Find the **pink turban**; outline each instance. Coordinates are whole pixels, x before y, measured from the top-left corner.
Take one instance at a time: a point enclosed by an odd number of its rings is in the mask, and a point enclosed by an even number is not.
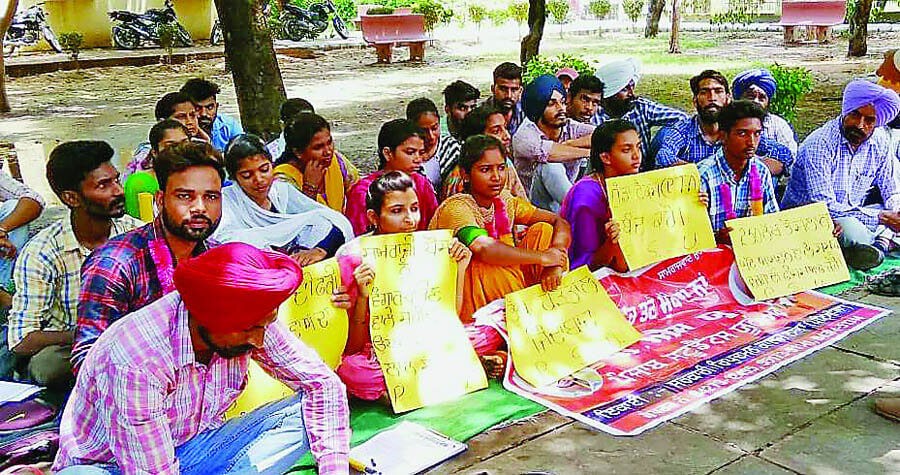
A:
[[[855,79],[846,86],[843,94],[842,117],[864,106],[872,105],[876,112],[876,126],[880,127],[892,121],[900,112],[900,96],[894,91],[862,79]]]
[[[283,254],[260,250],[244,243],[229,243],[211,249],[197,257],[189,259],[176,267],[174,274],[174,284],[192,317],[201,325],[211,331],[220,333],[246,330],[260,323],[298,288],[302,281],[302,268],[291,258]]]

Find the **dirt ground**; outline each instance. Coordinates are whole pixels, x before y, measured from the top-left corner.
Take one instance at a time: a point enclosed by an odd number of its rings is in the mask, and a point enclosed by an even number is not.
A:
[[[492,68],[501,61],[518,59],[518,43],[514,34],[483,35],[480,41],[442,41],[426,49],[426,64],[405,64],[406,49],[395,50],[395,65],[375,65],[374,50],[355,48],[325,52],[312,59],[278,56],[288,97],[303,97],[311,101],[322,115],[331,120],[338,148],[367,171],[373,169],[376,133],[381,123],[403,115],[407,101],[425,95],[441,106],[440,92],[444,85],[456,79],[468,80],[488,95]],[[666,55],[667,38],[646,40],[633,33],[605,33],[603,37],[569,34],[562,40],[552,27],[546,33],[542,53],[552,56],[563,52],[578,55],[598,65],[620,56],[637,56],[644,62],[644,76],[637,89],[641,95],[686,109],[691,106],[687,78],[705,68],[716,68],[730,76],[746,67],[776,63],[807,66],[816,74],[816,89],[799,105],[797,129],[801,137],[839,111],[841,90],[849,78],[874,72],[884,50],[897,46],[897,39],[887,35],[871,37],[868,58],[849,60],[845,57],[846,40],[839,39],[832,45],[813,45],[784,48],[780,35],[772,33],[684,33],[683,55]],[[121,67],[62,72],[10,79],[8,87],[14,112],[0,119],[0,142],[47,142],[86,138],[107,140],[123,155],[144,139],[153,121],[153,106],[160,95],[178,88],[189,77],[202,76],[219,83],[224,91],[219,99],[224,113],[238,114],[231,77],[221,59],[170,66]],[[24,168],[43,164],[22,163]]]

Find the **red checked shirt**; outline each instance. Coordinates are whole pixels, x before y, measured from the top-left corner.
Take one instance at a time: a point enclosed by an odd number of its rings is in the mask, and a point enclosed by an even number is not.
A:
[[[312,453],[318,461],[319,473],[348,474],[349,418],[345,387],[314,351],[306,346],[278,321],[267,328],[263,347],[245,356],[228,359],[215,355],[207,366],[196,361],[188,326],[188,313],[176,291],[112,324],[98,339],[84,361],[61,421],[59,451],[53,467],[54,471],[76,464],[114,463],[125,473],[154,474],[178,474],[179,466],[174,449],[202,432],[222,425],[224,412],[236,399],[247,381],[248,362],[251,357],[266,371],[293,389],[304,393],[302,410]]]

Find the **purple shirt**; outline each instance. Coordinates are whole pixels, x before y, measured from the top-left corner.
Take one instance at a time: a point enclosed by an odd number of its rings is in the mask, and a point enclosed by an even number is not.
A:
[[[585,177],[578,181],[569,191],[560,209],[560,216],[571,224],[572,240],[569,251],[570,268],[574,269],[583,265],[590,266],[594,255],[606,240],[606,223],[611,219],[611,215],[605,190],[599,182],[591,177]]]
[[[174,449],[202,432],[222,426],[224,414],[246,385],[248,366],[251,356],[268,373],[294,390],[303,392],[302,411],[312,453],[317,460],[320,473],[348,473],[349,415],[345,387],[314,351],[302,343],[278,320],[266,329],[263,347],[241,357],[227,359],[214,355],[207,366],[196,361],[188,325],[188,313],[177,291],[173,292],[111,325],[97,340],[85,360],[61,419],[59,451],[53,466],[54,472],[75,464],[115,463],[123,473],[176,474],[180,472]]]

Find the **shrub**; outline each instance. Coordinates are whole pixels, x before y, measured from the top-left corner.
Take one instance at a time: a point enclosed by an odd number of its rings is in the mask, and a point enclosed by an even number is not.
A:
[[[591,0],[588,9],[591,14],[598,19],[603,19],[608,16],[612,9],[612,4],[611,6],[610,0]]]
[[[814,79],[811,70],[801,67],[793,67],[783,66],[776,63],[769,68],[775,78],[777,86],[777,92],[770,102],[769,111],[781,116],[790,123],[796,118],[796,105],[802,98],[813,90]]]
[[[349,26],[353,24],[353,20],[358,16],[357,6],[354,0],[333,0],[336,8],[337,15],[343,20],[345,24]]]
[[[82,34],[77,32],[69,32],[58,35],[58,39],[64,50],[69,52],[70,56],[73,61],[77,61],[83,42],[84,38]]]
[[[547,74],[555,75],[556,71],[564,67],[569,67],[574,69],[580,74],[594,74],[595,70],[588,62],[581,58],[573,55],[566,54],[562,54],[554,58],[549,58],[539,55],[534,57],[526,64],[523,73],[523,82],[527,84],[540,75]]]
[[[504,8],[499,10],[490,10],[487,15],[491,21],[494,26],[502,26],[509,18],[508,12]]]
[[[368,15],[389,15],[394,13],[395,8],[391,7],[380,7],[378,8],[373,8],[369,9],[366,13]]]
[[[521,26],[526,23],[528,17],[529,5],[528,1],[515,1],[508,6],[509,17],[516,22],[519,32],[519,37],[521,38]]]
[[[160,46],[166,51],[168,58],[168,62],[172,64],[172,58],[176,40],[178,33],[178,25],[174,21],[169,23],[163,23],[158,26],[158,34]]]
[[[469,19],[473,22],[478,26],[483,22],[487,15],[487,11],[485,7],[477,4],[473,4],[468,7],[468,11]]]
[[[644,0],[623,0],[623,8],[626,15],[632,23],[636,23],[641,17],[643,13],[644,9]]]
[[[569,12],[570,7],[567,0],[551,0],[546,3],[546,8],[555,22],[559,24],[564,23]]]
[[[453,16],[453,11],[445,7],[440,3],[434,0],[421,0],[412,8],[414,13],[422,14],[424,17],[426,31],[433,31],[436,25],[449,23]]]

